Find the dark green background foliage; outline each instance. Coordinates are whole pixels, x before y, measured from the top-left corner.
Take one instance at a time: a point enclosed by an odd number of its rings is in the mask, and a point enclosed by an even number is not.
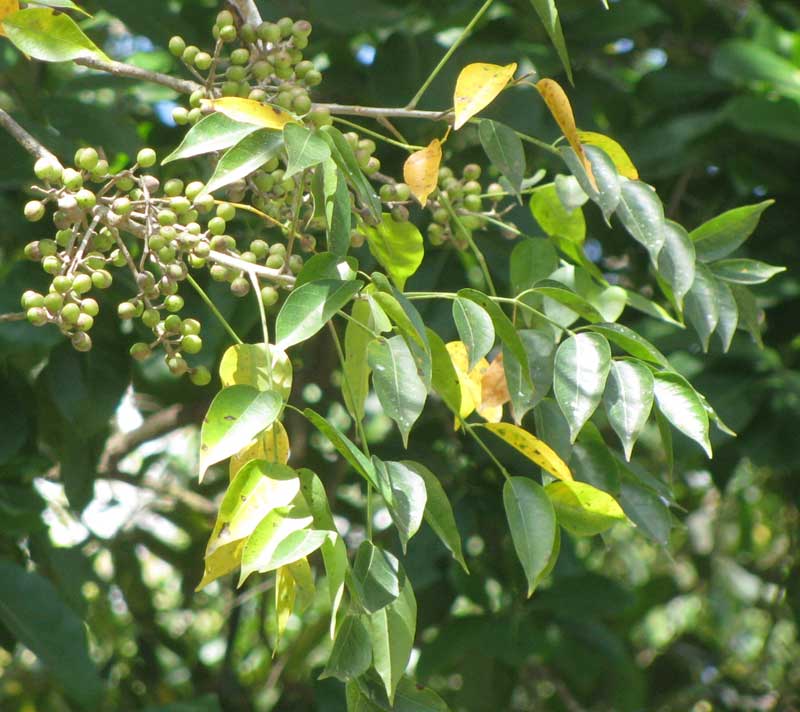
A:
[[[562,553],[552,577],[529,601],[505,522],[499,476],[482,451],[454,433],[446,409],[427,408],[405,452],[382,416],[367,418],[368,433],[381,459],[420,459],[439,475],[453,500],[472,575],[467,577],[426,527],[409,545],[406,567],[419,603],[417,680],[436,689],[457,710],[792,710],[800,703],[798,542],[800,378],[797,169],[800,165],[800,11],[793,2],[734,0],[618,0],[606,13],[599,1],[563,0],[559,4],[575,73],[570,95],[580,128],[608,133],[628,149],[644,180],[656,186],[670,217],[690,229],[729,208],[774,198],[745,254],[790,270],[756,291],[766,319],[763,350],[740,331],[729,354],[702,355],[695,334],[626,312],[625,322],[653,341],[710,401],[739,438],[714,433],[714,461],[677,432],[671,475],[657,430],[649,425],[637,449],[634,466],[673,482],[678,525],[663,549],[628,525],[589,540],[562,536]],[[196,595],[205,545],[224,477],[196,484],[196,429],[122,460],[139,443],[110,438],[117,405],[131,382],[144,415],[168,412],[157,434],[199,422],[213,392],[171,377],[158,358],[135,366],[126,353],[134,339],[108,311],[101,312],[90,354],[77,354],[51,329],[35,329],[26,323],[0,323],[0,600],[25,601],[20,625],[0,625],[0,708],[10,710],[283,710],[344,711],[344,688],[334,679],[319,681],[329,622],[324,600],[316,601],[275,646],[271,577],[253,577],[238,592],[227,579]],[[259,2],[264,17],[308,18],[314,25],[309,54],[326,53],[330,65],[315,99],[373,106],[405,105],[444,51],[438,39],[469,21],[480,3],[386,0]],[[185,129],[170,127],[159,112],[175,97],[169,90],[124,79],[27,61],[0,39],[0,104],[54,151],[68,158],[79,145],[102,146],[120,166],[145,143],[165,156],[179,141]],[[164,47],[173,33],[206,47],[217,4],[209,0],[86,2],[94,18],[83,27],[112,57],[168,73],[175,63]],[[458,70],[470,61],[525,62],[568,85],[560,64],[527,0],[499,1],[433,84],[419,108],[448,108]],[[22,247],[41,234],[20,215],[32,176],[30,159],[7,135],[0,134],[0,313],[16,312],[23,289],[46,286],[40,269],[22,259]],[[321,474],[336,513],[360,528],[363,502],[344,463],[303,419],[287,414],[293,461]],[[338,400],[338,363],[327,342],[317,338],[295,352],[295,395],[344,428],[350,422]],[[647,260],[618,227],[610,233],[595,210],[587,211],[592,248],[603,269],[621,284],[636,289],[646,280]],[[138,491],[136,510],[111,537],[89,529],[69,549],[52,543],[52,528],[109,500],[109,482],[127,502]],[[485,114],[550,142],[559,135],[542,102],[528,89],[506,91]],[[453,250],[431,250],[409,285],[416,290],[454,290],[466,284],[469,262]],[[239,333],[259,340],[258,313],[212,283],[208,291]],[[192,293],[186,311],[204,320],[204,363],[213,370],[229,341]],[[491,228],[476,237],[502,290],[512,243]],[[451,167],[485,161],[474,127],[450,138]],[[445,340],[457,338],[444,301],[422,313]],[[424,144],[435,136],[432,124],[397,121],[411,141]],[[382,173],[400,176],[404,152],[381,145]],[[529,149],[527,167],[564,171],[551,156]],[[32,637],[50,653],[37,662],[16,643]],[[52,478],[58,462],[66,497],[33,482]],[[521,229],[538,234],[527,207],[510,216]],[[372,65],[356,60],[363,45],[376,48]],[[113,286],[108,302],[126,293],[123,283]],[[87,656],[82,621],[92,647]]]

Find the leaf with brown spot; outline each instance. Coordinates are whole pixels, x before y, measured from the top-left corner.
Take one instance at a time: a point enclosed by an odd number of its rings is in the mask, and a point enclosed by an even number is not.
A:
[[[415,152],[409,156],[404,165],[404,180],[420,203],[424,207],[430,194],[436,189],[438,178],[438,172],[442,157],[441,143],[439,139],[433,139],[427,147]]]
[[[545,78],[536,83],[536,87],[559,127],[573,149],[580,159],[582,164],[593,187],[597,190],[597,184],[592,171],[592,167],[586,155],[581,142],[570,102],[562,87],[555,80]]]
[[[573,481],[573,476],[568,466],[551,447],[519,426],[507,423],[489,423],[484,426],[550,474],[563,481]]]
[[[481,384],[482,408],[502,407],[506,403],[510,401],[510,394],[508,388],[505,373],[503,355],[501,351],[490,364],[483,376]]]
[[[473,117],[489,105],[500,93],[506,86],[513,76],[517,68],[517,63],[512,63],[504,66],[485,63],[474,63],[468,65],[461,71],[457,80],[454,95],[454,111],[455,115],[454,130],[458,130]]]

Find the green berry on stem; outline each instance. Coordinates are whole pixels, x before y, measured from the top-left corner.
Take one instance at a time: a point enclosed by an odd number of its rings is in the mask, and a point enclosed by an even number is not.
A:
[[[243,48],[239,48],[231,52],[230,59],[231,63],[235,65],[246,65],[250,58],[250,53],[247,49]]]
[[[62,295],[57,292],[51,292],[43,298],[43,306],[46,307],[49,312],[54,315],[60,311],[64,303],[64,299]]]
[[[132,345],[129,352],[132,358],[141,362],[148,358],[152,353],[148,344],[143,342],[137,342]]]
[[[183,298],[178,295],[171,295],[166,298],[164,302],[164,306],[167,310],[174,313],[180,311],[184,306],[184,302]]]
[[[266,286],[261,289],[260,295],[263,305],[268,308],[276,304],[279,298],[279,294],[275,287],[270,286]]]
[[[45,297],[41,294],[32,290],[26,290],[21,297],[21,307],[26,310],[33,308],[38,308],[44,306],[45,302]]]
[[[157,156],[155,151],[151,148],[142,148],[137,155],[137,162],[141,167],[146,168],[152,167],[157,162]]]
[[[91,337],[86,333],[82,331],[72,334],[71,341],[73,348],[80,352],[87,352],[91,350],[92,346],[92,342]]]
[[[80,308],[76,303],[68,303],[63,306],[60,312],[60,316],[63,322],[69,324],[75,324],[77,321],[81,313]]]
[[[73,279],[71,276],[63,275],[59,275],[54,278],[52,284],[55,291],[60,294],[65,294],[71,290],[73,286]]]
[[[27,203],[24,208],[24,214],[26,219],[32,222],[36,222],[42,219],[45,214],[45,205],[40,201],[34,200]]]
[[[57,275],[61,270],[61,260],[56,256],[49,256],[42,259],[41,265],[44,271],[48,274],[53,275]]]
[[[34,307],[26,310],[26,317],[29,323],[35,326],[41,326],[47,323],[48,319],[48,315],[44,308],[40,307]]]
[[[242,297],[248,294],[250,289],[250,282],[244,277],[237,277],[231,282],[230,289],[233,294],[238,297]]]
[[[211,380],[211,375],[210,370],[203,366],[199,366],[192,370],[190,377],[193,384],[199,386],[205,386],[209,384]]]
[[[91,279],[93,285],[99,289],[106,289],[110,287],[113,281],[112,275],[106,270],[97,270],[92,274]],[[123,255],[121,255],[122,263],[123,265],[126,261]]]
[[[221,218],[227,222],[228,222],[234,219],[236,215],[236,211],[235,207],[228,203],[220,203],[217,207],[216,213],[217,217]]]
[[[79,294],[84,294],[90,291],[93,285],[92,278],[86,274],[79,274],[74,277],[72,289]]]
[[[233,42],[237,37],[237,32],[236,28],[231,24],[229,24],[221,27],[220,26],[219,37],[223,42]]]
[[[176,57],[180,57],[183,53],[186,48],[186,42],[182,37],[178,36],[174,36],[170,38],[168,45],[169,51],[172,55]]]
[[[195,319],[191,318],[187,318],[182,321],[181,328],[181,332],[184,336],[197,335],[201,332],[201,325],[199,321]]]
[[[129,320],[135,318],[136,314],[136,306],[132,303],[126,301],[119,304],[117,308],[118,318],[125,320]]]
[[[80,306],[83,313],[87,314],[92,317],[96,317],[99,313],[99,304],[95,299],[91,298],[86,298],[81,301]]]
[[[198,354],[202,348],[203,343],[201,337],[197,335],[191,334],[190,335],[184,336],[181,342],[181,350],[188,354]]]
[[[81,313],[78,317],[75,322],[75,327],[80,331],[85,332],[91,330],[94,323],[94,320],[92,316],[86,313]]]

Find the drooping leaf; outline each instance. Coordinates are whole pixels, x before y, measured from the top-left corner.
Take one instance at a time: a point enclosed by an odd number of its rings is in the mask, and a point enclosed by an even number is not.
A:
[[[727,283],[714,277],[715,299],[719,316],[716,333],[721,343],[723,352],[727,352],[730,347],[736,331],[739,317],[737,303],[730,287]]]
[[[598,311],[589,301],[579,294],[565,287],[561,283],[546,279],[533,288],[534,292],[565,307],[590,322],[600,322],[605,320],[605,316]],[[549,304],[545,301],[545,312],[550,313]],[[573,316],[572,320],[578,317]]]
[[[510,258],[510,276],[513,293],[517,295],[535,286],[537,282],[547,278],[558,268],[558,255],[549,240],[537,238],[521,239],[515,247]]]
[[[685,312],[688,320],[698,333],[704,351],[708,351],[710,337],[717,327],[719,320],[719,309],[714,275],[703,263],[697,263],[694,282],[685,299]]]
[[[708,415],[698,395],[686,379],[676,373],[671,372],[655,373],[654,380],[654,390],[656,402],[660,411],[669,421],[673,426],[703,447],[708,456],[712,456],[711,445],[709,439],[709,422]]]
[[[557,235],[582,245],[586,234],[586,223],[581,208],[576,208],[570,212],[562,204],[554,184],[550,184],[536,190],[532,195],[530,201],[530,208],[534,218],[542,229],[548,235]]]
[[[433,139],[427,147],[411,154],[405,161],[403,171],[405,183],[409,186],[411,192],[424,208],[430,195],[436,188],[438,181],[438,173],[442,157],[441,142],[437,139]]]
[[[454,559],[461,565],[464,570],[468,571],[462,550],[461,538],[456,523],[451,504],[441,483],[434,473],[424,466],[418,463],[410,461],[401,461],[404,466],[418,475],[424,480],[427,496],[425,508],[424,519],[434,531],[445,546],[452,554]]]
[[[350,236],[352,221],[351,200],[350,195],[344,175],[332,159],[328,159],[322,162],[323,182],[324,212],[326,220],[326,230],[328,246],[328,250],[335,255],[343,257],[347,254],[350,244]]]
[[[560,345],[556,353],[553,390],[557,401],[570,427],[571,440],[574,442],[583,426],[596,409],[602,397],[611,363],[611,353],[609,344],[603,335],[595,333],[579,333],[569,338]]]
[[[276,637],[279,643],[287,626],[295,605],[297,588],[295,580],[288,567],[280,567],[276,572],[275,583],[275,599]]]
[[[398,222],[394,220],[390,213],[383,213],[381,221],[376,227],[365,226],[364,230],[366,234],[370,251],[379,263],[385,268],[395,285],[402,291],[405,285],[406,280],[416,272],[422,261],[424,254],[424,245],[422,235],[414,224],[409,221],[405,222]]]
[[[3,17],[2,24],[5,35],[19,50],[30,57],[47,62],[64,62],[82,58],[98,58],[106,61],[110,61],[106,54],[89,39],[71,17],[64,13],[56,14],[51,8],[28,8]]]
[[[244,178],[257,170],[270,159],[277,155],[283,145],[283,137],[281,133],[271,129],[260,129],[246,136],[235,145],[227,150],[220,159],[213,174],[206,185],[205,190],[210,193]]]
[[[556,174],[554,181],[557,194],[562,204],[566,210],[570,212],[577,208],[581,207],[589,201],[589,196],[584,192],[575,176],[571,175]]]
[[[672,526],[672,518],[668,507],[657,493],[630,478],[622,480],[619,502],[628,518],[647,536],[654,541],[664,547],[668,544],[669,536]]]
[[[666,219],[663,230],[664,244],[658,256],[658,270],[670,286],[678,308],[682,306],[684,298],[690,289],[694,281],[696,259],[694,245],[685,229],[677,223]]]
[[[534,407],[547,395],[553,380],[554,357],[556,345],[551,335],[540,330],[519,330],[519,334],[528,355],[532,389],[522,377],[520,364],[506,348],[504,348],[504,369],[515,422],[519,425],[527,412]]]
[[[554,482],[544,488],[555,510],[559,524],[575,536],[591,536],[604,532],[616,523],[626,519],[623,510],[612,496],[586,483],[573,481],[574,482]]]
[[[739,313],[739,323],[742,328],[748,332],[759,347],[763,349],[763,342],[761,336],[762,323],[760,310],[752,291],[741,285],[733,284],[731,288]]]
[[[413,425],[419,417],[425,404],[427,389],[417,373],[416,363],[406,342],[402,337],[396,336],[387,340],[370,342],[367,353],[368,363],[373,372],[373,382],[376,393],[386,415],[397,423],[404,443],[407,447],[408,436]]]
[[[242,139],[259,130],[257,125],[250,123],[243,123],[234,120],[222,113],[216,112],[204,117],[187,132],[178,147],[162,161],[162,165],[177,160],[213,152],[225,150],[239,143]]]
[[[68,697],[83,709],[97,709],[102,705],[103,686],[99,675],[89,654],[89,648],[84,625],[71,608],[65,604],[51,582],[35,571],[27,571],[21,566],[6,560],[0,562],[0,620],[11,634],[37,656],[63,688]]]
[[[691,232],[690,237],[694,243],[698,259],[705,262],[712,262],[726,257],[744,243],[756,228],[764,211],[773,204],[774,200],[768,200],[757,204],[732,209],[713,218]]]
[[[561,86],[553,79],[545,78],[536,82],[536,87],[550,112],[582,165],[590,185],[597,191],[598,186],[593,174],[592,165],[589,161],[580,140],[572,108],[569,99]]]
[[[491,162],[508,181],[509,185],[514,193],[519,196],[526,169],[526,161],[524,149],[521,140],[513,129],[499,122],[490,120],[482,120],[479,125],[479,138],[486,154]]]
[[[429,329],[427,334],[431,352],[432,370],[432,386],[442,399],[447,407],[457,416],[461,410],[461,387],[459,378],[445,344],[435,332]]]
[[[654,398],[654,381],[652,373],[645,365],[637,361],[613,361],[604,395],[604,406],[610,424],[619,438],[624,448],[626,459],[630,460],[633,447],[640,434],[651,412]]]
[[[446,343],[446,349],[448,353],[453,367],[457,376],[460,388],[460,406],[459,417],[464,420],[474,411],[481,408],[483,402],[482,387],[483,377],[489,367],[488,361],[484,357],[479,361],[474,369],[469,369],[467,349],[463,342],[455,341]],[[461,426],[456,418],[456,428]]]
[[[395,694],[394,707],[395,712],[450,712],[450,709],[441,697],[429,687],[425,687],[405,677],[399,681]]]
[[[459,74],[456,84],[454,95],[454,109],[455,115],[454,130],[458,130],[472,118],[490,104],[506,86],[516,71],[517,64],[513,63],[503,66],[484,63],[472,63],[463,68]]]
[[[655,191],[648,185],[640,181],[623,181],[621,187],[621,194],[617,214],[625,227],[634,239],[646,248],[654,264],[657,264],[658,256],[664,244],[665,239],[664,232],[665,220],[663,206]]]
[[[408,664],[414,642],[416,631],[417,605],[410,581],[406,580],[397,599],[387,606],[369,616],[368,625],[373,652],[373,664],[384,685],[390,704],[394,704],[395,692]]]
[[[607,223],[618,206],[621,194],[621,179],[611,158],[599,147],[588,145],[584,147],[584,152],[592,168],[592,174],[594,182],[590,179],[580,158],[572,148],[566,147],[560,149],[561,155],[569,169],[578,182],[580,187],[600,208]]]
[[[372,218],[377,221],[381,216],[381,201],[360,167],[355,154],[350,144],[341,132],[333,126],[326,126],[321,129],[320,135],[328,142],[331,149],[331,155],[337,166],[353,189],[362,206],[368,210]]]
[[[348,614],[342,622],[337,632],[332,651],[321,677],[335,677],[345,682],[358,677],[367,671],[372,661],[372,653],[369,633],[363,621],[363,616]]]
[[[276,391],[284,400],[289,398],[293,377],[291,362],[284,351],[273,345],[269,346],[270,357],[267,356],[267,349],[263,344],[234,344],[226,350],[220,362],[219,373],[223,387],[235,385],[249,385],[261,391]]]
[[[252,460],[265,460],[270,463],[287,464],[289,457],[290,445],[287,432],[282,423],[276,420],[274,423],[238,452],[231,456],[229,466],[229,474],[231,481],[243,466]]]
[[[28,0],[25,5],[47,7],[58,9],[68,9],[76,11],[88,17],[92,17],[89,13],[71,0]],[[19,5],[18,0],[2,0],[10,7],[15,7],[18,9]]]
[[[251,386],[235,385],[221,390],[213,400],[201,426],[199,468],[201,481],[210,466],[231,456],[247,445],[253,438],[272,424],[278,416],[282,403],[278,395],[270,391],[259,391]]]
[[[364,284],[359,281],[321,280],[304,284],[289,294],[276,319],[276,338],[278,348],[284,349],[308,339],[324,327],[327,322],[355,296]]]
[[[547,443],[518,426],[507,423],[488,423],[483,426],[520,452],[530,460],[553,476],[561,480],[570,481],[574,478],[568,466]]]
[[[288,160],[284,178],[288,178],[306,169],[320,164],[331,156],[331,151],[328,143],[317,134],[306,128],[296,123],[287,123],[283,129],[283,137],[287,152]]]
[[[599,430],[593,423],[589,422],[584,427],[578,439],[573,447],[569,463],[576,480],[587,483],[614,496],[619,495],[620,483],[619,467],[616,460]]]
[[[584,146],[593,145],[598,147],[604,151],[613,162],[620,176],[633,180],[638,180],[639,176],[638,171],[624,148],[615,140],[603,134],[589,131],[579,131],[578,135],[581,142]]]
[[[494,345],[495,337],[494,327],[491,318],[485,310],[474,301],[460,298],[455,298],[452,309],[454,321],[461,340],[466,346],[469,357],[468,371],[471,371],[481,359],[485,357]]]
[[[786,271],[785,267],[774,266],[757,260],[739,258],[741,259],[727,259],[716,261],[710,265],[712,272],[721,279],[731,283],[749,285],[764,283],[779,273]]]
[[[573,79],[571,66],[564,36],[555,0],[530,0],[556,50],[570,82],[573,83]]]
[[[527,595],[531,597],[550,559],[555,544],[556,532],[556,517],[555,512],[543,488],[531,479],[523,477],[512,477],[505,482],[503,490],[503,502],[515,550],[525,573],[528,586]]]
[[[293,115],[278,107],[250,99],[235,97],[224,97],[212,100],[211,104],[214,110],[221,113],[238,122],[253,124],[265,129],[282,130],[286,124],[298,121]]]
[[[342,393],[349,412],[358,420],[363,419],[364,413],[364,405],[369,389],[369,379],[370,369],[367,359],[367,351],[368,345],[372,338],[368,330],[371,323],[371,310],[367,301],[355,301],[351,313],[352,321],[348,321],[345,333],[344,345],[345,359],[343,369],[343,376]],[[366,329],[357,325],[362,324]]]
[[[411,468],[402,462],[386,461],[384,465],[392,493],[392,500],[389,510],[398,533],[404,554],[409,541],[420,528],[426,510],[427,494],[425,481],[415,468]]]
[[[353,563],[353,581],[360,604],[370,613],[374,613],[390,604],[398,598],[406,581],[405,574],[398,559],[391,553],[373,545],[371,541],[364,541],[359,547]]]

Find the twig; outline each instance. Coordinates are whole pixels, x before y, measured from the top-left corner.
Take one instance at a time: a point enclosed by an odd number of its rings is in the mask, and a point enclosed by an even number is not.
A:
[[[0,323],[10,322],[21,321],[26,319],[26,312],[19,312],[15,313],[0,314]]]
[[[250,272],[264,278],[290,287],[294,285],[295,281],[295,277],[290,274],[284,274],[277,270],[268,267],[247,262],[238,258],[217,251],[211,250],[208,256],[209,260],[219,263],[237,270]]]
[[[257,26],[262,22],[262,17],[258,8],[253,0],[228,0],[234,6],[244,22]]]
[[[196,82],[144,69],[131,65],[115,61],[107,61],[88,56],[76,59],[75,63],[89,68],[119,76],[148,81],[168,87],[179,93],[188,94],[203,87]]]
[[[374,118],[388,117],[422,119],[437,121],[442,120],[451,121],[452,110],[436,111],[409,109],[398,107],[369,107],[331,103],[316,103],[313,108],[327,109],[332,114],[347,116],[360,116]]]
[[[57,160],[53,154],[49,151],[36,139],[21,126],[4,110],[0,108],[0,123],[17,142],[27,151],[36,158],[48,158],[53,160]]]

